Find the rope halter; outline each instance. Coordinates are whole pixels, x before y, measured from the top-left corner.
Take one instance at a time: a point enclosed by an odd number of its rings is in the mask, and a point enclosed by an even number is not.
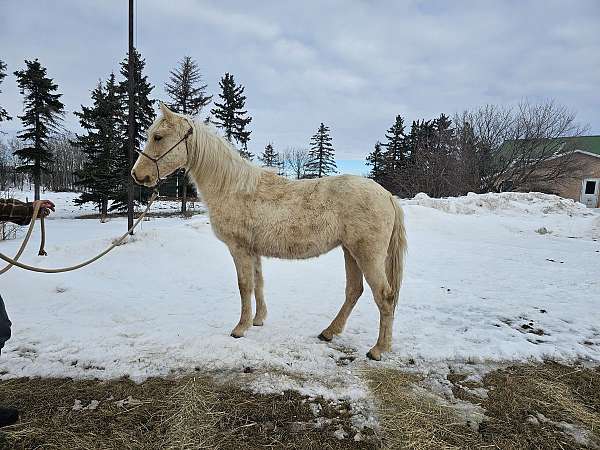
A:
[[[147,154],[140,150],[135,150],[138,154],[143,156],[147,158],[154,163],[156,168],[157,174],[157,185],[163,182],[164,180],[160,175],[159,165],[159,161],[169,154],[172,151],[182,142],[185,142],[186,154],[186,159],[189,158],[189,155],[187,138],[192,135],[193,131],[193,127],[190,127],[183,137],[172,146],[164,153],[157,158]]]

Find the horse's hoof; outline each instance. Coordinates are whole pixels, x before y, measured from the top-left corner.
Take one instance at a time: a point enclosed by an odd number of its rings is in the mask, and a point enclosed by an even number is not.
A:
[[[263,326],[265,322],[256,320],[254,321],[253,322],[253,326]]]
[[[237,339],[243,337],[243,335],[237,335],[237,334],[233,332],[229,335],[232,337]]]
[[[332,341],[332,337],[328,337],[326,336],[322,333],[321,332],[318,336],[318,339],[325,342],[329,342]]]
[[[366,355],[370,360],[379,361],[381,360],[381,356],[379,355],[374,354],[372,351],[368,351]]]

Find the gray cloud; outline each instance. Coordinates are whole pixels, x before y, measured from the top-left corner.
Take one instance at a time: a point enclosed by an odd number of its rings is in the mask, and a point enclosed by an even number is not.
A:
[[[399,112],[409,120],[451,113],[486,103],[513,104],[524,98],[536,99],[553,98],[578,112],[579,121],[590,124],[590,131],[600,133],[600,94],[600,3],[595,0],[561,1],[464,1],[458,2],[384,1],[313,1],[243,2],[138,0],[137,45],[147,60],[147,70],[158,98],[164,98],[163,84],[170,70],[184,54],[198,59],[211,92],[217,93],[219,77],[228,70],[246,87],[247,107],[253,117],[251,150],[260,151],[269,140],[279,147],[305,145],[322,120],[331,127],[339,158],[362,158],[381,137]],[[82,2],[74,0],[3,2],[0,23],[1,59],[6,61],[11,72],[23,66],[23,59],[38,57],[58,83],[70,112],[89,102],[89,93],[99,78],[105,78],[112,71],[117,71],[127,47],[127,12],[123,1]],[[14,117],[22,107],[13,75],[4,80],[0,101]],[[70,113],[65,121],[68,127],[76,128],[76,120]],[[3,128],[17,128],[19,123],[14,121]]]

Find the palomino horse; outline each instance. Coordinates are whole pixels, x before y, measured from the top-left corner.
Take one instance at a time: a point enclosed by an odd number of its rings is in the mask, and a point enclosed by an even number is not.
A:
[[[346,272],[345,302],[332,322],[318,337],[328,342],[343,330],[349,315],[363,291],[363,275],[371,289],[380,312],[380,326],[377,344],[366,354],[371,359],[380,360],[382,352],[391,350],[393,319],[402,279],[406,241],[402,210],[391,194],[372,180],[356,176],[337,176],[318,179],[290,180],[258,167],[245,160],[224,140],[204,125],[185,116],[174,113],[161,103],[162,116],[149,128],[147,144],[133,167],[132,175],[137,183],[153,187],[163,178],[181,168],[186,168],[208,208],[212,228],[217,237],[227,245],[235,263],[241,300],[241,318],[230,335],[241,338],[249,327],[263,325],[267,312],[263,294],[261,256],[289,259],[303,259],[319,256],[341,245],[344,253]],[[256,302],[256,313],[253,319],[251,299],[253,291]]]

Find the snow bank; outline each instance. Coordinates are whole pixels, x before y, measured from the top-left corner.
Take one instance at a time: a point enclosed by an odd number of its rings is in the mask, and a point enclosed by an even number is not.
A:
[[[424,193],[417,194],[413,199],[403,200],[402,204],[417,205],[437,209],[448,213],[472,215],[488,213],[511,215],[536,215],[559,214],[582,217],[592,214],[583,204],[554,195],[534,192],[528,193],[511,192],[497,193],[477,194],[470,192],[466,196],[445,198],[432,198]]]

